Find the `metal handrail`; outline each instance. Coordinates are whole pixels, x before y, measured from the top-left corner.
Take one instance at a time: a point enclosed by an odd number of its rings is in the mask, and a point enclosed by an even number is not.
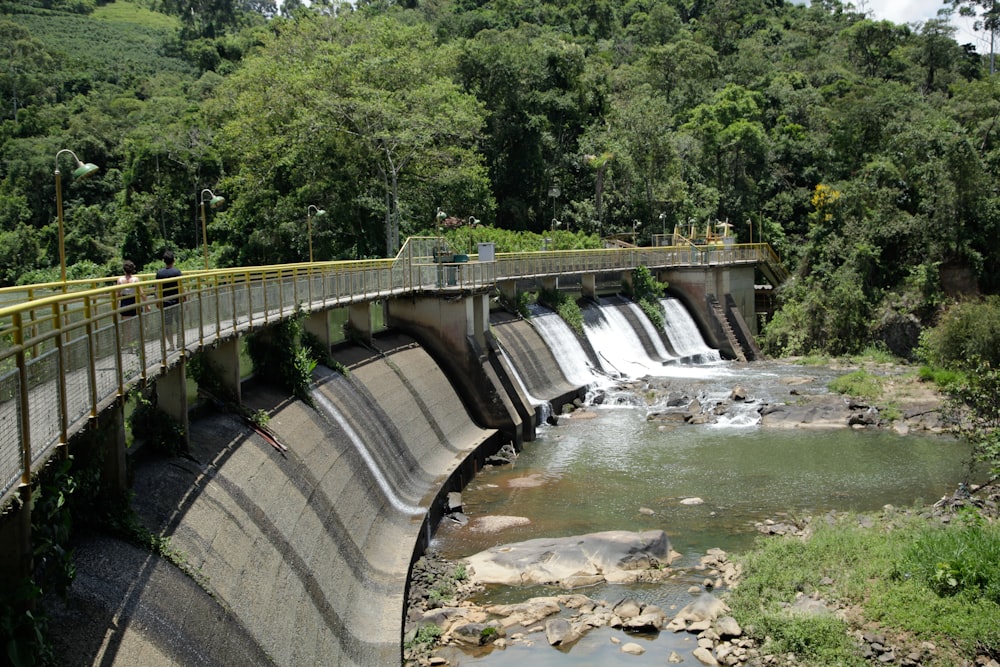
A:
[[[493,262],[439,261],[451,252],[444,238],[409,238],[396,258],[274,265],[187,272],[178,279],[182,301],[178,307],[178,349],[174,349],[162,307],[164,282],[145,273],[135,286],[145,296],[136,316],[127,318],[118,298],[123,287],[105,279],[74,282],[71,288],[55,282],[20,288],[24,300],[0,307],[0,508],[47,461],[57,447],[135,385],[163,373],[184,354],[193,353],[220,340],[285,319],[299,311],[312,312],[360,302],[426,292],[491,290],[500,281],[573,273],[631,270],[640,266],[658,268],[771,262],[768,245],[630,248],[497,254]]]

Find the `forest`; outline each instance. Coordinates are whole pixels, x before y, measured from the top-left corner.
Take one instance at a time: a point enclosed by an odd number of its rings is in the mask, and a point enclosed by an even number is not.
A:
[[[62,180],[68,277],[118,274],[123,257],[151,272],[164,248],[176,250],[182,267],[201,268],[203,214],[212,267],[307,261],[312,247],[317,261],[392,256],[408,235],[438,233],[437,212],[472,223],[504,251],[523,238],[552,237],[550,248],[597,247],[599,237],[624,233],[647,245],[655,234],[729,223],[740,242],[769,242],[795,276],[779,290],[780,307],[761,337],[769,354],[849,353],[874,345],[911,357],[921,329],[934,324],[945,301],[996,293],[1000,285],[997,240],[1000,223],[1000,89],[990,56],[955,41],[951,15],[975,15],[984,31],[996,26],[994,2],[945,1],[939,18],[910,26],[880,21],[839,0],[814,0],[808,5],[775,0],[363,0],[355,2],[250,0],[7,0],[0,13],[0,286],[59,279],[56,170]],[[88,179],[74,179],[75,159],[99,167]]]

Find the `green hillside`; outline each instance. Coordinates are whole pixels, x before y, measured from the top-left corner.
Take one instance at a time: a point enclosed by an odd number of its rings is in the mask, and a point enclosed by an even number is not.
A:
[[[935,322],[946,300],[999,289],[997,236],[1000,219],[1000,153],[994,121],[1000,111],[1000,89],[984,55],[956,42],[948,17],[907,26],[876,20],[837,0],[800,5],[776,0],[693,2],[681,0],[363,2],[355,6],[250,0],[216,3],[169,0],[153,4],[54,2],[45,10],[39,2],[6,2],[0,10],[0,36],[9,66],[0,70],[0,284],[57,276],[53,159],[63,147],[102,167],[98,177],[66,185],[66,249],[71,275],[116,271],[122,256],[148,267],[167,246],[196,265],[201,257],[200,195],[206,188],[226,196],[227,206],[208,214],[209,253],[215,266],[303,260],[311,242],[319,259],[391,255],[408,234],[436,232],[436,211],[510,232],[573,232],[553,238],[572,247],[588,236],[628,235],[643,244],[675,229],[700,235],[728,225],[739,241],[767,241],[794,273],[761,342],[771,354],[856,351],[876,343],[912,356],[920,329]],[[307,239],[305,217],[310,204],[328,210]],[[978,15],[982,4],[965,2],[962,7]]]

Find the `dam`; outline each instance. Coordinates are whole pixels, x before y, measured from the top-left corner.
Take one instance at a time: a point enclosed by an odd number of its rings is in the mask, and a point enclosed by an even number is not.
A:
[[[52,603],[56,647],[68,664],[149,665],[279,664],[382,665],[401,663],[408,567],[430,539],[448,491],[461,489],[488,457],[507,444],[517,448],[533,435],[545,412],[584,397],[589,384],[719,358],[717,348],[704,343],[713,333],[690,318],[679,324],[686,338],[656,329],[623,298],[596,295],[584,309],[585,333],[560,331],[555,313],[537,307],[529,319],[496,308],[489,294],[467,289],[450,293],[444,292],[389,300],[384,331],[361,330],[360,341],[333,344],[330,353],[345,374],[321,367],[315,372],[307,403],[254,378],[236,382],[243,406],[268,416],[268,428],[286,448],[278,448],[234,414],[199,405],[187,425],[188,448],[182,457],[130,454],[127,483],[139,518],[152,534],[167,542],[168,559],[123,539],[95,533],[75,545],[76,578],[67,601]],[[121,427],[112,420],[110,428],[92,424],[84,439],[98,440]],[[183,357],[164,360],[169,369],[183,368]]]
[[[429,536],[433,517],[422,514],[421,507],[442,507],[438,489],[461,488],[484,456],[503,444],[498,431],[476,427],[448,379],[427,352],[411,337],[387,332],[372,339],[372,351],[354,345],[335,349],[334,357],[350,371],[344,376],[321,367],[315,375],[314,408],[264,384],[250,381],[242,388],[245,405],[270,414],[269,426],[291,450],[284,457],[230,415],[210,414],[191,420],[191,458],[148,460],[136,468],[135,503],[154,532],[166,535],[196,573],[198,581],[126,544],[109,545],[107,538],[81,544],[75,595],[101,610],[101,650],[78,664],[304,664],[379,665],[400,664],[406,582],[410,562]],[[495,312],[491,328],[532,395],[570,403],[585,386],[571,384],[533,320],[559,317],[548,310],[526,320]],[[66,605],[57,620],[61,627],[93,627],[79,605]],[[554,338],[555,345],[587,354],[577,337]],[[586,364],[574,370],[600,379]],[[618,304],[595,307],[595,311],[620,309]],[[644,348],[631,351],[644,359]],[[125,551],[126,565],[117,559]]]

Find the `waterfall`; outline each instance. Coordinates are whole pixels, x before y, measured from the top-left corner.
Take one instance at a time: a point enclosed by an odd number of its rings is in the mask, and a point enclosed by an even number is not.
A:
[[[530,307],[530,321],[552,353],[567,380],[572,384],[580,386],[590,386],[605,379],[595,374],[589,357],[571,329],[562,318],[551,310],[533,303]]]
[[[705,342],[689,313],[679,300],[671,297],[659,299],[665,313],[664,322],[664,327],[667,337],[681,361],[692,363],[709,363],[721,361],[721,357],[718,351],[708,346]]]
[[[516,367],[514,361],[506,351],[501,347],[500,352],[506,359],[515,379],[528,401],[535,409],[538,414],[538,423],[543,424],[548,422],[552,415],[552,408],[549,402],[535,397],[531,393]]]
[[[632,377],[659,374],[662,368],[662,361],[655,361],[649,357],[640,339],[625,316],[615,306],[607,306],[599,303],[595,306],[589,306],[584,309],[584,327],[587,337],[598,356],[603,369],[613,375]],[[649,319],[640,313],[643,320]]]
[[[628,299],[627,304],[643,327],[647,336],[652,342],[659,358],[666,361],[676,359],[675,355],[671,354],[667,349],[663,342],[661,335],[646,315],[639,304]]]

